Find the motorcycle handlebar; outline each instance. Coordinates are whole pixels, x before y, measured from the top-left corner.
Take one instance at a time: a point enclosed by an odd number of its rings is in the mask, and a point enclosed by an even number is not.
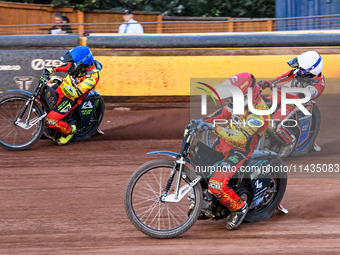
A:
[[[198,124],[195,120],[191,120],[190,122],[191,123],[187,125],[185,129],[191,132],[196,131],[198,126]]]
[[[36,97],[38,97],[41,91],[41,90],[47,83],[50,79],[49,75],[47,75],[43,73],[40,78],[38,86],[34,89],[33,94]]]

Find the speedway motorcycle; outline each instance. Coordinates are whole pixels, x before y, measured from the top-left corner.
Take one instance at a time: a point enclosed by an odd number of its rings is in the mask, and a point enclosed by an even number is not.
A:
[[[225,219],[231,212],[219,202],[213,195],[208,192],[208,181],[213,171],[212,167],[216,166],[223,161],[224,155],[212,149],[197,138],[197,125],[193,122],[186,127],[180,153],[168,151],[157,151],[147,153],[151,155],[159,154],[172,157],[173,159],[161,159],[150,161],[142,165],[132,174],[127,183],[124,195],[124,203],[126,212],[130,220],[139,231],[154,238],[174,238],[185,232],[199,219],[209,219],[216,220]],[[248,202],[249,208],[244,221],[249,222],[255,222],[271,218],[281,201],[285,192],[287,181],[287,174],[284,170],[284,164],[277,154],[268,150],[257,150],[244,164],[246,171],[237,171],[229,183],[242,199]]]
[[[54,90],[61,84],[62,80],[54,77],[53,81],[56,82],[51,84],[52,79],[48,76],[42,75],[37,86],[32,93],[22,90],[11,90],[0,98],[0,146],[8,150],[12,150],[16,151],[30,149],[40,138],[47,138],[53,140],[57,140],[62,134],[53,129],[45,127],[45,119],[47,115],[56,104],[58,100],[58,93]],[[103,99],[98,92],[92,90],[77,108],[68,115],[66,121],[69,123],[75,123],[77,127],[77,131],[72,138],[72,141],[79,141],[90,138],[96,133],[101,122],[104,114],[105,108]]]

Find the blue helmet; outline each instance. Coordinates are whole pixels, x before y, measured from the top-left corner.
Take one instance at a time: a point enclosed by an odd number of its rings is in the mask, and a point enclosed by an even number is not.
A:
[[[64,63],[71,62],[72,64],[67,72],[71,75],[78,75],[82,72],[89,66],[93,63],[94,59],[91,50],[86,46],[77,46],[70,50],[63,56],[59,59]]]
[[[81,63],[82,64],[90,66],[93,62],[93,56],[91,50],[86,46],[77,46],[72,49],[68,51],[65,55],[60,58],[61,61],[64,62],[74,62],[78,67]]]

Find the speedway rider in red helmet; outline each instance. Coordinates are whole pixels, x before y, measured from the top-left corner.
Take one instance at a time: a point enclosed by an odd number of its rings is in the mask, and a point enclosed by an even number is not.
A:
[[[265,133],[270,119],[269,115],[258,116],[252,113],[248,110],[246,102],[244,114],[240,115],[233,114],[228,105],[225,106],[209,116],[197,121],[199,131],[205,130],[206,126],[214,129],[214,131],[220,139],[219,144],[214,148],[225,155],[224,162],[219,165],[225,169],[230,169],[230,171],[215,171],[212,175],[209,181],[209,192],[213,194],[219,200],[221,204],[228,208],[231,213],[226,223],[226,228],[230,230],[237,228],[244,218],[248,210],[247,202],[242,199],[228,184],[230,180],[235,173],[242,165],[253,153],[261,136]],[[260,110],[269,110],[260,93],[260,88],[255,79],[250,73],[240,73],[230,78],[227,82],[232,85],[236,86],[242,90],[245,100],[248,100],[247,96],[248,88],[253,88],[252,102],[255,109]],[[233,120],[233,124],[225,128],[218,125],[214,127],[212,124],[216,119]]]
[[[65,72],[69,74],[63,80],[56,90],[58,93],[58,101],[54,108],[49,113],[46,118],[46,126],[50,128],[54,129],[63,134],[58,140],[58,144],[61,145],[67,144],[71,139],[76,131],[76,125],[72,123],[66,123],[63,119],[74,109],[78,106],[91,90],[95,87],[99,80],[99,72],[102,68],[102,65],[97,61],[93,59],[92,53],[87,46],[78,46],[66,52],[66,54],[59,59],[66,64],[59,66],[45,69],[43,73],[49,75],[58,72]]]
[[[279,91],[284,86],[303,88],[307,88],[311,94],[311,100],[318,98],[324,90],[325,86],[325,79],[322,71],[323,65],[323,61],[320,55],[315,51],[308,51],[288,61],[287,64],[293,68],[295,68],[270,81],[258,81],[262,89],[276,87]],[[278,125],[276,125],[288,116],[284,115],[281,115],[281,109],[280,108],[272,115],[273,125],[269,129],[269,131],[275,133],[280,142],[284,144],[293,145],[296,138],[288,129],[283,130],[276,130]],[[287,93],[286,98],[300,98],[300,93]],[[315,143],[314,146],[315,150],[321,150]],[[278,104],[281,104],[281,97],[278,97]],[[272,101],[272,94],[267,98]],[[280,134],[284,131],[285,135]]]

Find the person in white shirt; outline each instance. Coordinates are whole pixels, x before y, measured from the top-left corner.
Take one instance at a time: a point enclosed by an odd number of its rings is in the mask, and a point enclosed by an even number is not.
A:
[[[120,25],[118,32],[120,34],[142,34],[144,33],[142,25],[133,19],[133,12],[131,9],[127,9],[123,11],[122,16],[123,14],[124,23]]]

